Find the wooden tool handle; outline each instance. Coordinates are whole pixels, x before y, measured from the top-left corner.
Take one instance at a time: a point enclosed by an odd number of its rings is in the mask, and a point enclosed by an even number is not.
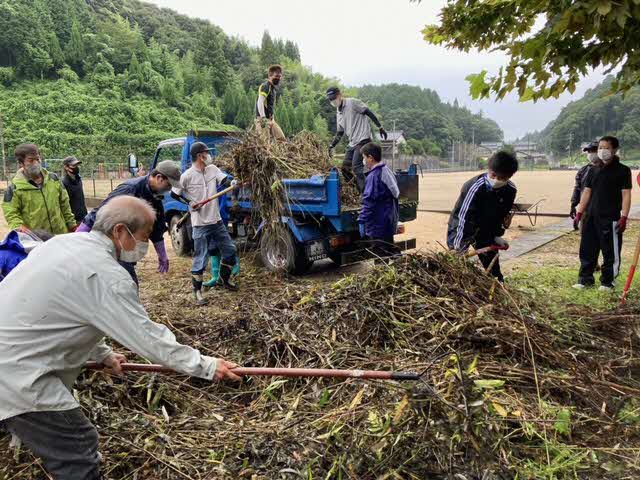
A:
[[[217,193],[211,197],[197,204],[201,207],[218,198],[230,192],[236,187],[231,186]],[[191,211],[187,211],[180,219],[177,224],[177,228],[181,227],[188,217]]]
[[[402,380],[415,381],[420,380],[420,374],[413,372],[375,371],[365,370],[316,369],[302,368],[277,368],[255,367],[237,367],[231,370],[234,374],[242,376],[273,376],[298,377],[352,378],[375,379]],[[125,363],[120,365],[124,371],[133,371],[167,373],[172,374],[177,372],[165,366],[154,364],[145,364]],[[87,362],[84,367],[88,369],[99,370],[106,368],[104,365],[96,362]]]

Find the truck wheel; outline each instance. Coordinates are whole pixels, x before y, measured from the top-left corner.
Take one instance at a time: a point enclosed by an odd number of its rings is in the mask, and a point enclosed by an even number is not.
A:
[[[188,257],[192,251],[192,243],[188,233],[190,221],[186,221],[180,228],[176,227],[182,215],[180,214],[174,214],[170,220],[169,227],[172,245],[177,256]]]
[[[304,247],[297,243],[288,229],[276,229],[276,231],[265,232],[261,237],[260,242],[260,254],[263,265],[270,271],[286,271],[287,273],[299,275],[306,273],[313,266],[313,261],[309,261],[306,257]]]

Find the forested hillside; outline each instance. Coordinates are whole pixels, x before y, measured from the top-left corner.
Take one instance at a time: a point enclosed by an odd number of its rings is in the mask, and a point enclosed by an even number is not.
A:
[[[5,143],[9,154],[19,142],[31,141],[41,144],[46,155],[57,156],[73,153],[86,158],[122,159],[131,150],[144,157],[151,155],[158,140],[183,134],[190,128],[245,128],[252,124],[257,86],[265,79],[267,66],[276,62],[285,65],[285,75],[276,117],[288,136],[304,129],[311,130],[328,139],[335,128],[335,112],[324,98],[326,87],[337,82],[302,66],[298,47],[293,41],[273,38],[265,31],[260,47],[253,47],[207,22],[134,0],[0,0],[0,110],[5,126]],[[388,129],[392,120],[412,138],[411,151],[441,153],[451,141],[471,141],[474,130],[476,141],[500,139],[503,134],[495,123],[456,106],[442,103],[435,92],[414,87],[392,85],[348,90],[350,94],[359,95],[379,111]]]
[[[409,146],[414,154],[426,153],[440,156],[452,141],[470,143],[474,140],[476,144],[485,141],[499,141],[503,139],[503,133],[497,123],[478,114],[474,114],[468,109],[459,107],[456,100],[453,105],[442,102],[437,92],[415,86],[392,84],[380,86],[363,86],[358,93],[363,100],[379,105],[380,111],[387,123],[395,121],[396,129],[403,130],[409,138]]]
[[[609,77],[602,83],[589,91],[579,100],[569,103],[554,120],[542,131],[530,137],[538,140],[544,149],[560,155],[567,155],[567,148],[571,137],[574,152],[581,143],[609,134],[618,136],[621,141],[623,149],[629,150],[640,148],[640,87],[633,87],[625,95],[621,94],[611,95],[610,90],[613,77]]]

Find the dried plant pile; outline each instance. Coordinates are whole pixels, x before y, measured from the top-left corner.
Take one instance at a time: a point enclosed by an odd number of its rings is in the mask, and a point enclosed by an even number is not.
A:
[[[528,478],[635,478],[640,472],[640,403],[638,337],[633,333],[640,311],[637,305],[623,312],[590,318],[581,311],[552,317],[543,299],[532,299],[517,291],[503,289],[472,264],[448,254],[414,254],[325,286],[288,283],[271,275],[249,272],[244,291],[236,296],[225,293],[207,309],[191,308],[179,296],[160,303],[152,294],[144,298],[154,316],[171,327],[181,341],[247,365],[409,370],[424,372],[424,381],[417,384],[306,379],[248,379],[241,385],[213,385],[203,380],[130,373],[125,380],[104,378],[100,373],[85,374],[76,394],[100,430],[107,478],[170,479],[415,478],[497,479]],[[9,466],[21,479],[39,469],[23,455],[20,463],[8,458]]]
[[[271,141],[266,136],[250,131],[243,136],[240,142],[229,145],[218,158],[220,163],[228,167],[238,179],[249,184],[252,200],[259,209],[262,217],[269,223],[278,221],[287,201],[281,181],[285,179],[305,179],[315,175],[328,175],[333,166],[326,146],[314,133],[304,131],[295,136],[291,141],[283,142]],[[361,204],[355,182],[346,183],[342,181],[341,200],[345,207],[356,208]]]

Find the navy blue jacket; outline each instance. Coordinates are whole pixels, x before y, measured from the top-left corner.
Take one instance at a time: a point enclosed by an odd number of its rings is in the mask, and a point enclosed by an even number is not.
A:
[[[14,269],[17,265],[27,257],[27,253],[19,240],[18,233],[17,231],[13,230],[7,236],[0,244],[0,281],[9,274],[10,271]]]
[[[463,185],[461,192],[449,219],[448,225],[447,244],[450,249],[464,251],[472,244],[479,248],[491,245],[496,237],[502,236],[505,231],[503,223],[512,208],[517,192],[515,185],[510,181],[503,188],[493,189],[485,173],[472,178]]]
[[[115,188],[100,205],[98,208],[92,210],[85,218],[83,223],[92,228],[94,224],[98,210],[112,199],[118,196],[127,195],[142,199],[148,202],[155,210],[157,214],[150,240],[155,243],[163,240],[163,236],[166,230],[166,222],[165,222],[162,196],[156,198],[156,194],[151,190],[149,183],[149,176],[147,176],[130,179],[122,183]]]
[[[376,164],[366,175],[365,186],[362,199],[362,209],[358,221],[364,225],[365,235],[373,239],[383,239],[388,240],[396,234],[399,212],[399,206],[398,201],[399,191],[395,175],[383,162]]]
[[[36,246],[42,244],[42,240],[35,238],[31,234],[19,232],[13,229],[0,244],[0,282],[16,267],[21,263]]]

